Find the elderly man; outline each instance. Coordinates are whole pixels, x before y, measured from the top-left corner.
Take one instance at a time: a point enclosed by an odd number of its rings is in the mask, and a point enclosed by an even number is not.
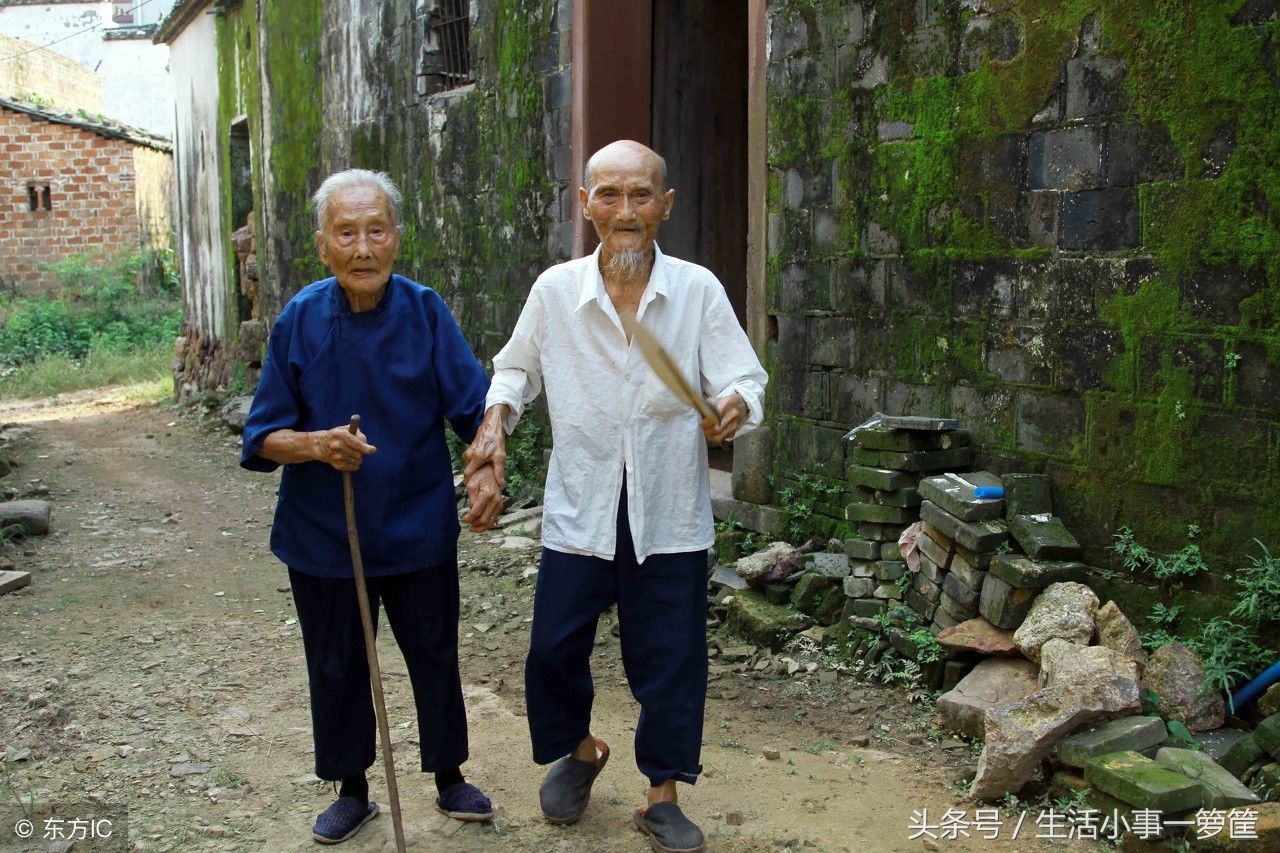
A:
[[[245,426],[241,466],[266,473],[284,464],[271,540],[272,551],[288,568],[307,660],[317,777],[341,783],[338,799],[317,817],[312,836],[321,843],[343,842],[379,812],[369,798],[365,771],[375,760],[375,717],[344,516],[341,472],[352,473],[373,625],[381,602],[407,666],[417,707],[422,771],[435,773],[439,810],[462,820],[487,820],[493,815],[489,798],[463,778],[459,768],[468,758],[467,729],[458,663],[457,630],[459,595],[456,544],[459,531],[445,422],[464,440],[471,440],[481,420],[488,380],[438,293],[391,272],[400,240],[400,193],[384,173],[353,169],[329,176],[314,195],[319,257],[334,275],[303,288],[285,307],[272,330],[262,376]],[[358,412],[369,435],[348,432],[349,418]]]
[[[713,541],[706,440],[725,441],[759,424],[766,376],[737,320],[722,286],[708,269],[661,254],[654,239],[671,210],[676,190],[665,188],[665,163],[656,153],[636,142],[620,140],[591,156],[579,194],[583,215],[596,229],[601,246],[589,257],[554,266],[536,280],[509,343],[498,353],[484,421],[466,456],[468,482],[481,477],[502,481],[506,435],[516,426],[524,406],[546,387],[554,441],[546,488],[542,554],[525,676],[527,709],[535,762],[553,765],[540,788],[540,805],[549,821],[576,822],[587,806],[592,784],[609,756],[609,748],[589,730],[593,692],[589,662],[598,616],[616,602],[625,672],[642,710],[635,731],[635,760],[649,783],[648,806],[635,812],[634,823],[659,851],[701,851],[704,836],[677,806],[676,781],[693,784],[702,769],[699,762],[707,675],[706,618],[706,553]],[[664,344],[686,376],[699,383],[721,415],[720,424],[703,420],[665,388],[623,331],[624,314],[641,322]],[[489,483],[472,488],[486,502],[473,510],[484,525]]]

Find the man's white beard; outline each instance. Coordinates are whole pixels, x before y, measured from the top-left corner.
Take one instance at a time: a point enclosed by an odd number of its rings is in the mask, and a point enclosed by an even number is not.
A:
[[[647,253],[641,250],[633,249],[626,249],[614,254],[603,269],[604,273],[622,280],[631,280],[638,279],[645,271],[645,266],[647,259]]]

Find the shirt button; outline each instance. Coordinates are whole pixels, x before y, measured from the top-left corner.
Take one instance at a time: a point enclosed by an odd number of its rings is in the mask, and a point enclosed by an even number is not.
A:
[[[631,379],[631,375],[632,374],[628,373],[624,375],[624,380],[629,382]]]

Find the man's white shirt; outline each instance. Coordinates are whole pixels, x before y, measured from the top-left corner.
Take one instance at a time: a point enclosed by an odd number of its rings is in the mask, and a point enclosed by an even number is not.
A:
[[[593,255],[550,267],[535,282],[510,340],[493,360],[495,371],[485,408],[505,402],[512,409],[505,430],[513,431],[525,407],[545,387],[554,441],[544,497],[543,544],[551,550],[613,559],[616,548],[616,522],[625,468],[630,528],[638,562],[651,555],[707,549],[714,543],[706,444],[698,414],[662,384],[635,344],[629,344],[599,272],[599,247]],[[670,354],[690,384],[711,399],[735,391],[747,404],[748,414],[738,436],[759,426],[767,376],[738,322],[722,285],[707,268],[663,255],[655,246],[655,262],[636,314]]]

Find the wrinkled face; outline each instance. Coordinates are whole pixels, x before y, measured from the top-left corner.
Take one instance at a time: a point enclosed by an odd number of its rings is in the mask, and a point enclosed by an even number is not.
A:
[[[653,160],[639,154],[623,151],[596,164],[591,175],[591,189],[579,188],[580,200],[585,217],[593,223],[602,245],[602,253],[606,260],[612,255],[630,251],[647,253],[651,250],[661,223],[669,217],[676,190],[664,190],[659,169]]]
[[[390,202],[382,191],[375,187],[359,186],[340,190],[330,197],[324,229],[316,234],[317,250],[322,261],[336,277],[347,296],[353,310],[367,310],[375,306],[389,280],[399,241],[399,232],[394,223]]]

